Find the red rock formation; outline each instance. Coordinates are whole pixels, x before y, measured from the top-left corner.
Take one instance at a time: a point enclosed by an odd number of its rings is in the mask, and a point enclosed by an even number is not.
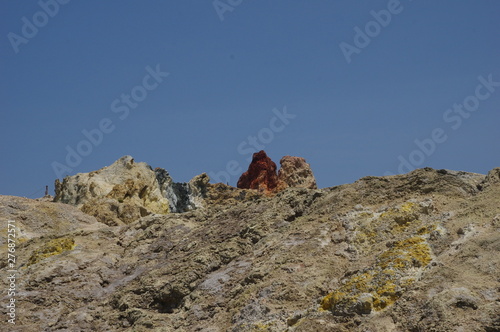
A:
[[[276,170],[276,164],[267,156],[266,152],[262,150],[253,154],[252,161],[247,171],[241,175],[240,179],[238,180],[237,187],[243,189],[255,189],[267,193],[271,193],[275,191],[278,181]]]

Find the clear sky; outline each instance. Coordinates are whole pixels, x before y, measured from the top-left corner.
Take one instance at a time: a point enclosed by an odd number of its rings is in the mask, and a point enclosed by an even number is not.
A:
[[[0,98],[1,104],[0,133],[1,145],[0,194],[40,197],[46,184],[52,191],[55,178],[98,169],[125,155],[168,170],[176,182],[185,181],[202,172],[210,173],[214,179],[235,185],[240,173],[246,169],[252,151],[263,147],[276,164],[283,155],[303,156],[310,163],[321,188],[352,182],[364,176],[406,172],[411,168],[432,167],[483,173],[500,165],[500,2],[496,0],[464,1],[386,0],[382,1],[228,0],[213,1],[51,0],[0,1]]]

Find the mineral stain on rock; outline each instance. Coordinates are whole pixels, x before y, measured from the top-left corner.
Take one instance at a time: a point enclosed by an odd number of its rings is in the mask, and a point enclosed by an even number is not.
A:
[[[237,187],[243,189],[253,189],[268,195],[281,191],[289,187],[296,188],[300,188],[317,189],[316,181],[309,164],[302,157],[284,156],[280,161],[281,168],[278,173],[276,164],[268,157],[265,151],[262,150],[253,154],[252,160],[247,171],[242,174],[237,183]]]
[[[268,157],[264,150],[262,150],[253,154],[252,160],[247,171],[241,175],[237,183],[237,187],[243,189],[254,189],[266,193],[271,193],[275,191],[278,184],[278,177],[276,171],[277,168],[275,163]]]
[[[394,303],[414,281],[416,277],[431,261],[431,249],[423,237],[415,236],[397,242],[389,249],[378,256],[374,265],[355,275],[346,280],[340,288],[329,294],[322,301],[321,306],[322,310],[331,310],[334,314],[339,315],[370,314],[372,310],[379,311]]]
[[[75,241],[71,238],[59,238],[51,240],[46,243],[40,248],[34,251],[30,257],[28,261],[27,266],[37,263],[51,256],[58,255],[66,251],[72,250],[75,246]]]

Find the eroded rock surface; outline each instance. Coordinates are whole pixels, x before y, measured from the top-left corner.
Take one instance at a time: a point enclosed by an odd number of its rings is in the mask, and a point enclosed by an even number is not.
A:
[[[276,171],[277,168],[275,163],[268,157],[264,150],[258,152],[253,154],[252,160],[247,171],[240,176],[236,187],[243,189],[254,189],[266,193],[271,193],[275,191],[278,184],[278,179]]]
[[[206,331],[217,332],[277,331],[302,332],[331,331],[498,331],[500,327],[500,185],[497,168],[486,175],[425,168],[404,175],[362,178],[354,183],[324,189],[288,188],[270,196],[256,190],[237,189],[223,184],[209,184],[204,176],[196,177],[191,185],[201,191],[201,207],[181,213],[151,214],[129,223],[115,226],[104,225],[71,205],[0,196],[0,220],[14,219],[22,236],[16,249],[18,323],[14,329],[4,320],[0,320],[0,330],[35,331]],[[6,305],[0,307],[0,314],[6,318]],[[1,286],[7,289],[7,279],[3,277]],[[7,302],[5,292],[0,297],[2,304]],[[1,260],[0,267],[4,268],[7,260]],[[2,251],[7,249],[2,237]]]
[[[197,177],[188,183],[175,183],[166,170],[159,168],[154,170],[144,162],[136,163],[132,157],[124,156],[111,165],[90,173],[82,173],[64,178],[63,183],[56,179],[56,195],[54,201],[74,205],[80,208],[83,212],[96,217],[99,221],[112,226],[127,224],[150,214],[166,214],[170,212],[182,212],[202,206],[202,196],[209,180],[206,174]]]
[[[280,168],[278,172],[278,190],[282,190],[288,187],[292,187],[313,189],[317,189],[316,180],[314,176],[311,168],[304,158],[301,157],[285,156],[280,160]]]
[[[244,189],[254,189],[269,195],[283,190],[287,188],[300,188],[317,189],[316,181],[310,166],[302,157],[284,156],[280,161],[281,168],[277,174],[277,168],[275,163],[268,157],[264,150],[254,153],[248,169],[238,180],[237,187]]]
[[[95,218],[84,213],[75,207],[70,205],[65,204],[34,200],[20,197],[0,195],[0,219],[2,223],[0,226],[0,231],[7,235],[7,220],[15,220],[19,228],[16,234],[19,241],[24,242],[30,239],[43,236],[58,236],[75,231],[94,231],[105,227],[106,226],[98,222]],[[5,237],[1,236],[0,241],[4,242]]]

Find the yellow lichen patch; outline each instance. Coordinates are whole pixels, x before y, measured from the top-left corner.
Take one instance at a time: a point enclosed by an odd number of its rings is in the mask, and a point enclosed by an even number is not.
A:
[[[352,239],[358,250],[363,251],[367,250],[369,251],[373,250],[373,246],[382,241],[387,241],[388,237],[401,238],[417,235],[426,235],[436,230],[436,221],[429,217],[422,204],[414,202],[406,202],[396,207],[387,208],[385,212],[369,214],[370,213],[358,213],[354,212],[352,219],[355,229]]]
[[[365,229],[364,231],[360,231],[356,233],[355,241],[354,242],[358,244],[362,244],[364,243],[368,244],[372,244],[376,242],[377,237],[377,233],[376,232],[371,230]]]
[[[367,292],[369,289],[373,277],[372,273],[364,273],[362,274],[356,275],[351,278],[350,282],[347,283],[342,287],[348,291],[353,292]]]
[[[388,220],[396,222],[399,225],[405,225],[417,220],[418,220],[419,210],[419,205],[415,203],[411,202],[406,202],[398,208],[392,208],[385,212],[380,215],[380,218],[384,220]]]
[[[422,235],[429,234],[435,230],[437,228],[435,224],[431,225],[430,225],[422,227],[418,229],[417,234]]]
[[[413,282],[420,271],[432,261],[431,249],[426,240],[429,234],[439,229],[438,219],[430,216],[429,202],[408,201],[396,206],[386,208],[383,213],[375,212],[371,214],[363,212],[353,211],[347,216],[348,222],[351,227],[350,239],[359,252],[380,250],[381,252],[371,267],[355,274],[343,281],[342,285],[324,298],[321,303],[320,310],[330,310],[337,315],[365,314],[374,311],[382,310],[396,301]]]
[[[400,211],[403,212],[407,213],[410,212],[414,212],[416,210],[417,204],[412,202],[405,202],[405,203],[401,205]]]
[[[345,294],[336,291],[331,293],[330,293],[322,299],[321,306],[320,308],[323,310],[331,310],[339,301]]]
[[[368,270],[356,274],[350,277],[340,288],[329,294],[322,300],[320,309],[325,310],[331,310],[335,313],[341,314],[366,313],[372,310],[378,311],[384,309],[396,301],[401,295],[405,288],[412,284],[414,280],[410,275],[414,272],[414,268],[422,268],[431,262],[431,251],[429,246],[425,240],[419,236],[414,236],[397,242],[388,250],[379,255],[374,266]],[[372,302],[366,300],[367,296],[373,298]],[[366,309],[367,304],[372,307]]]
[[[401,269],[413,267],[422,267],[427,265],[432,260],[431,255],[430,248],[426,241],[421,236],[417,236],[396,242],[390,250],[388,250],[379,256],[378,260],[378,264],[382,269],[390,268]]]
[[[45,244],[42,248],[36,250],[30,257],[27,266],[35,264],[44,259],[48,257],[60,254],[63,252],[68,251],[74,249],[75,245],[74,239],[70,238],[60,238],[51,240]]]
[[[397,287],[394,283],[390,281],[386,281],[384,285],[383,283],[376,291],[374,295],[373,308],[378,311],[383,309],[389,305],[393,303],[399,298],[399,294],[397,291]]]
[[[401,280],[401,286],[403,287],[407,287],[414,283],[415,281],[415,279],[410,277],[402,279]]]
[[[395,275],[395,271],[391,269],[386,269],[381,272],[384,274],[393,276],[391,275]]]
[[[350,279],[341,287],[337,290],[329,294],[322,300],[321,305],[322,310],[330,310],[342,302],[345,303],[349,303],[354,302],[359,294],[365,293],[369,293],[372,288],[372,282],[373,278],[372,271],[369,272],[355,275]]]

